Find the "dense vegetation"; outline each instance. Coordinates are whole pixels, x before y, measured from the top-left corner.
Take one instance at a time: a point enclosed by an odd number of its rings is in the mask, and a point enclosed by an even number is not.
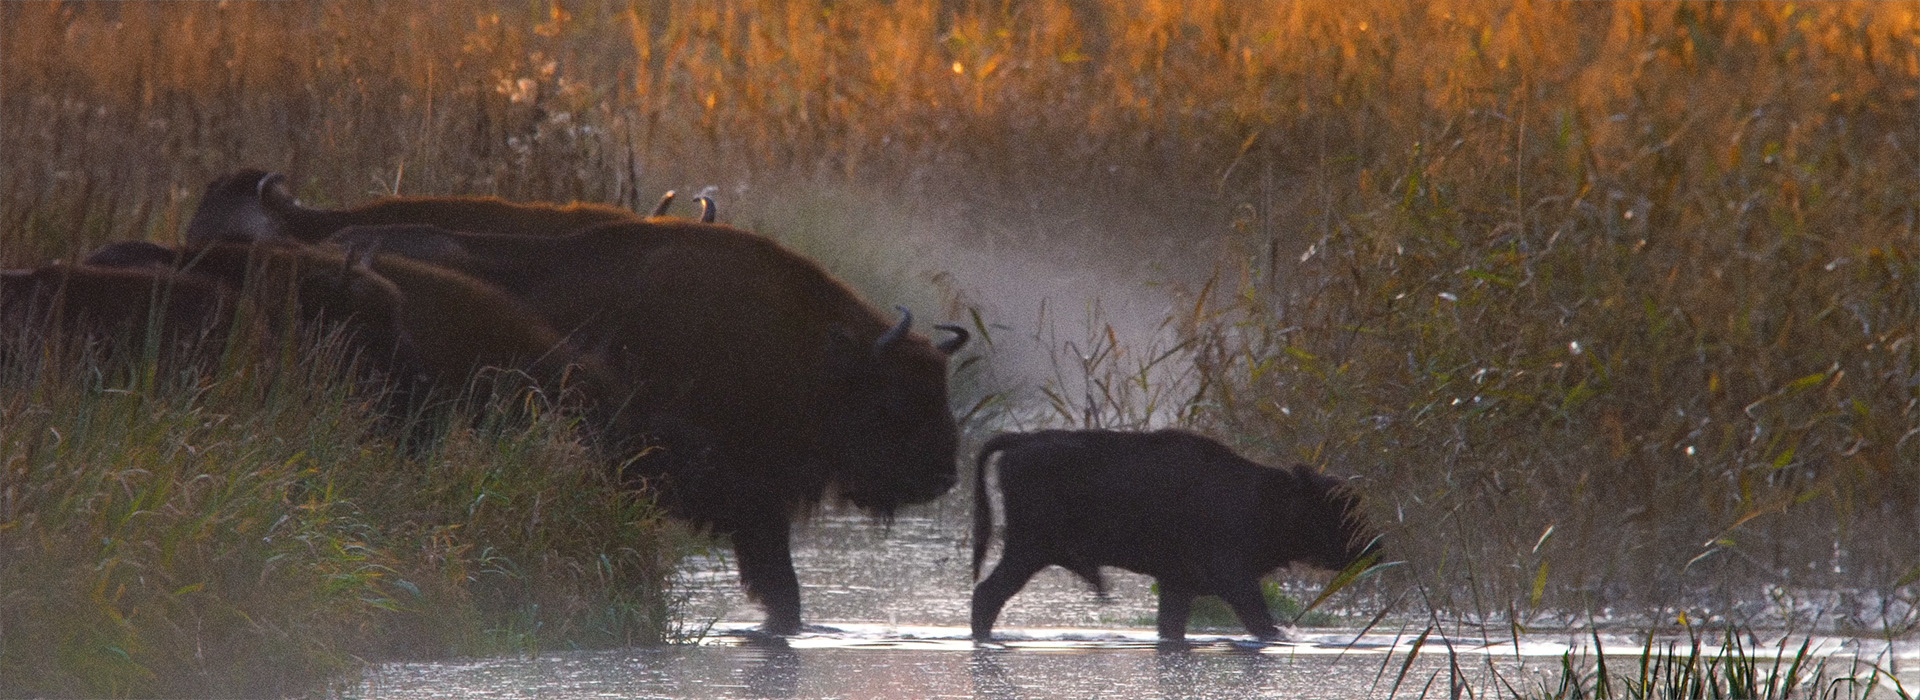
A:
[[[155,359],[100,363],[71,354],[23,354],[0,374],[0,560],[0,694],[86,696],[254,696],[296,693],[356,666],[357,660],[532,651],[555,646],[657,643],[676,633],[667,584],[687,537],[664,523],[648,501],[617,490],[602,461],[589,454],[571,419],[533,404],[473,407],[466,416],[433,418],[427,428],[402,428],[383,415],[377,391],[344,379],[338,341],[264,348],[235,340],[212,378]],[[411,449],[395,446],[399,435],[415,435]]]
[[[1920,623],[1920,187],[1920,14],[1906,4],[1426,2],[991,2],[768,0],[716,4],[663,2],[420,6],[388,3],[4,4],[0,69],[0,265],[27,265],[128,236],[173,241],[204,181],[244,164],[288,171],[309,203],[353,203],[381,193],[495,193],[515,198],[608,201],[645,209],[663,188],[720,183],[724,217],[790,240],[865,288],[933,296],[910,272],[934,273],[944,300],[1004,326],[1008,289],[969,287],[969,270],[901,269],[923,244],[1095,266],[1180,308],[1144,343],[1092,326],[1061,357],[1066,377],[1032,394],[1009,372],[972,391],[1004,399],[983,416],[1019,423],[1190,424],[1271,461],[1302,461],[1353,476],[1405,565],[1377,593],[1448,614],[1525,623],[1613,616],[1827,624],[1897,636]],[[206,430],[283,436],[258,487],[273,503],[301,501],[321,474],[370,487],[423,469],[361,444],[310,445],[338,432],[198,395],[122,395],[110,381],[13,380],[4,396],[6,489],[104,501],[121,479],[46,480],[57,450],[107,450],[105,437],[45,443],[50,421],[100,413],[142,426],[107,463],[161,474],[179,445],[228,444]],[[65,589],[115,613],[110,550],[44,548],[51,563],[23,563],[55,502],[8,495],[0,521],[7,668],[39,594]],[[87,637],[59,664],[73,674],[115,645]],[[397,547],[366,555],[393,568],[439,566]],[[192,598],[197,580],[152,577],[163,594]],[[425,538],[383,525],[355,542]],[[243,561],[266,562],[281,544],[249,544]],[[247,424],[195,421],[196,411],[246,417]],[[393,599],[397,573],[365,583]],[[472,470],[498,458],[471,442]],[[75,576],[24,588],[15,576]],[[139,547],[181,539],[149,533]]]

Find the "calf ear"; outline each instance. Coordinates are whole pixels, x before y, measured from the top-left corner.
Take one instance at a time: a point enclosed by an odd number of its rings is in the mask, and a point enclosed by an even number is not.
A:
[[[1272,509],[1292,510],[1296,501],[1300,498],[1304,483],[1303,474],[1308,468],[1303,465],[1297,464],[1290,467],[1270,469],[1271,474],[1262,483],[1263,487],[1262,492],[1265,502],[1265,507]]]

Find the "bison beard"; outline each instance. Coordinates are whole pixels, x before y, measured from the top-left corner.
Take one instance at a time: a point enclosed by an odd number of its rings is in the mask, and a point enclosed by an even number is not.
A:
[[[1160,588],[1158,633],[1164,640],[1183,640],[1193,598],[1213,594],[1227,602],[1251,634],[1264,641],[1281,638],[1260,591],[1259,577],[1295,561],[1338,571],[1367,554],[1354,498],[1340,491],[1338,481],[1300,466],[1282,470],[1261,466],[1202,436],[1173,430],[1144,433],[1087,430],[998,435],[981,449],[976,469],[973,571],[977,580],[992,532],[991,509],[985,490],[987,462],[994,452],[1004,453],[998,464],[1006,520],[1004,553],[993,570],[973,591],[972,637],[985,642],[1004,604],[1039,570],[1059,564],[1104,591],[1100,566],[1114,566],[1155,577]]]

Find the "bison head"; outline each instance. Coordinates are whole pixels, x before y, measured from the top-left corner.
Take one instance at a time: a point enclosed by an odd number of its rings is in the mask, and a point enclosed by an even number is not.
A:
[[[188,246],[199,247],[220,242],[247,242],[279,239],[286,236],[286,213],[296,210],[299,206],[286,186],[284,176],[248,168],[215,180],[209,184],[203,197],[187,225],[185,236]]]
[[[1283,471],[1291,478],[1277,479],[1270,483],[1267,497],[1270,507],[1284,509],[1283,522],[1287,523],[1285,535],[1275,545],[1288,549],[1282,560],[1300,561],[1319,568],[1339,571],[1374,553],[1377,543],[1361,512],[1358,499],[1344,488],[1338,480],[1301,465]]]
[[[842,499],[887,518],[900,506],[932,500],[947,492],[957,481],[955,458],[958,445],[957,427],[948,405],[947,358],[967,341],[965,330],[941,325],[956,336],[938,345],[908,331],[913,316],[903,308],[901,321],[871,342],[862,343],[845,334],[836,334],[829,349],[827,394],[821,404],[829,408],[821,440],[829,475]]]

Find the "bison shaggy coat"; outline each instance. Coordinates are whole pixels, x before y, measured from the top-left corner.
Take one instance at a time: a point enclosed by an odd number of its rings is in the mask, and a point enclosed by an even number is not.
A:
[[[0,270],[0,365],[10,365],[26,353],[58,357],[71,348],[110,361],[136,358],[149,354],[165,362],[183,361],[207,363],[200,350],[220,345],[234,328],[234,291],[209,280],[164,269],[125,269],[87,265],[54,264],[32,269]]]
[[[566,337],[574,351],[599,360],[631,391],[620,415],[603,419],[628,482],[656,487],[670,513],[732,539],[746,593],[767,608],[766,632],[785,635],[801,628],[799,588],[789,544],[792,519],[832,495],[885,518],[904,505],[932,500],[956,483],[957,429],[948,405],[947,359],[965,340],[964,330],[939,345],[889,319],[816,264],[764,237],[729,227],[669,218],[640,219],[630,214],[581,229],[599,208],[518,206],[514,219],[528,225],[546,215],[545,226],[483,227],[446,213],[405,219],[365,216],[381,202],[355,211],[357,221],[271,203],[283,197],[250,195],[245,176],[212,185],[196,219],[220,237],[262,241],[311,240],[322,234],[334,245],[375,248],[487,281],[509,292]],[[436,200],[468,203],[477,213],[498,209],[498,201]],[[413,216],[427,209],[422,203],[408,204]]]
[[[165,299],[167,327],[232,323],[234,300],[245,299],[255,341],[335,336],[348,345],[366,377],[387,385],[395,411],[409,412],[430,395],[449,397],[471,391],[479,394],[531,384],[554,395],[571,390],[609,404],[624,394],[597,364],[575,356],[560,336],[508,292],[450,270],[402,258],[295,245],[258,246],[224,243],[183,251],[141,242],[122,242],[107,245],[86,258],[89,264],[64,272],[66,305],[93,319],[116,319],[121,326],[144,320],[148,296]],[[7,288],[26,287],[22,273],[8,272]],[[63,268],[56,266],[34,273],[46,280]],[[36,287],[52,291],[58,287],[44,280]]]
[[[980,451],[975,483],[974,571],[977,580],[993,526],[986,490],[989,456],[1002,452],[998,467],[1005,516],[1004,551],[994,570],[974,587],[971,622],[974,639],[986,641],[1004,604],[1040,569],[1059,564],[1104,591],[1100,567],[1113,566],[1154,577],[1160,587],[1158,633],[1165,640],[1183,640],[1193,598],[1202,595],[1217,595],[1231,607],[1250,633],[1263,641],[1281,638],[1260,591],[1259,578],[1295,561],[1336,571],[1364,556],[1367,544],[1353,497],[1340,490],[1338,481],[1302,466],[1276,470],[1247,460],[1211,439],[1185,432],[1054,431],[995,436]]]
[[[747,594],[768,608],[766,631],[783,635],[801,629],[799,589],[790,554],[790,521],[831,493],[880,516],[939,496],[954,485],[957,430],[948,406],[947,357],[964,342],[964,334],[938,345],[888,319],[819,266],[764,237],[726,226],[658,219],[609,224],[558,237],[463,233],[415,226],[359,227],[340,232],[335,242],[377,246],[483,278],[515,293],[552,325],[569,331],[575,347],[602,360],[636,390],[623,425],[635,426],[625,452],[635,452],[648,439],[664,443],[664,454],[633,462],[625,476],[660,488],[663,503],[677,516],[731,537]]]

